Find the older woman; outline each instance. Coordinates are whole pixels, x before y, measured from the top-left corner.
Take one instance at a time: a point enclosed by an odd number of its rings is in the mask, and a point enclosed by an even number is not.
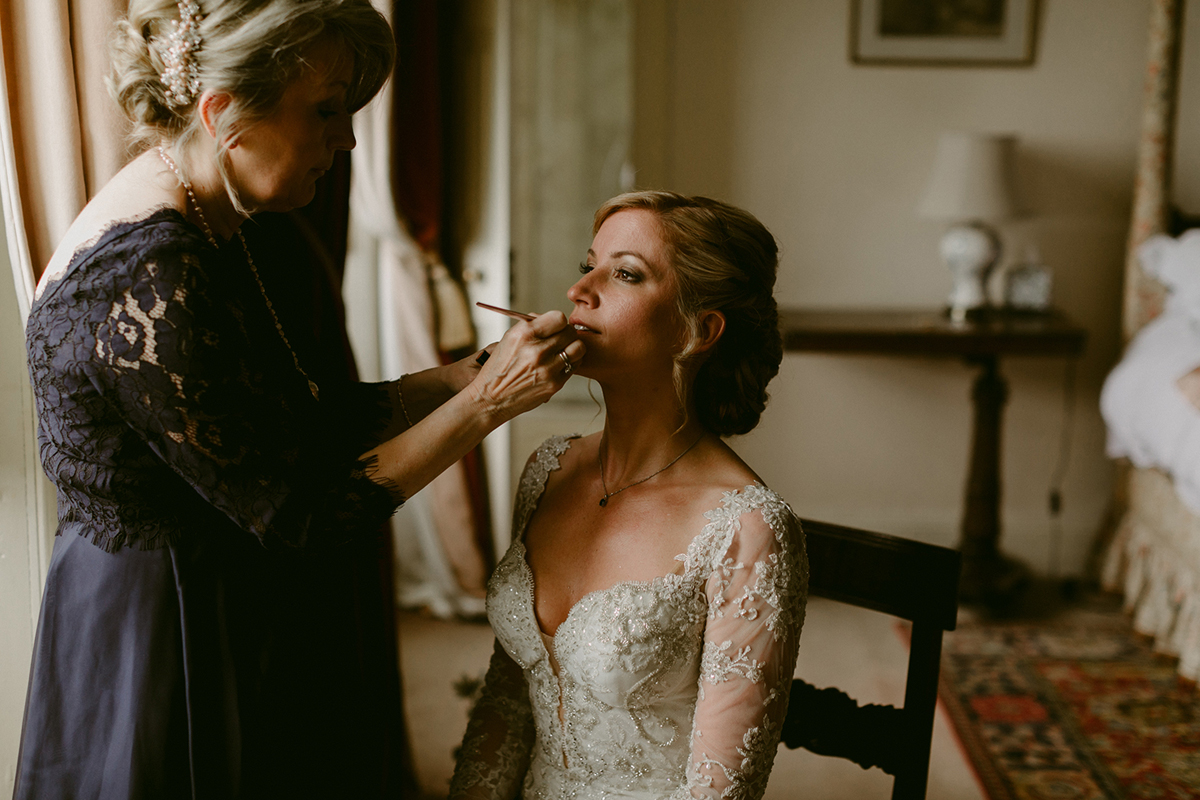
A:
[[[721,202],[664,192],[618,195],[599,209],[581,277],[567,294],[575,306],[569,320],[588,346],[577,372],[598,382],[606,400],[604,429],[590,437],[554,437],[542,445],[527,464],[516,503],[512,546],[489,582],[488,614],[498,639],[481,698],[471,718],[451,788],[451,798],[684,800],[693,797],[760,798],[766,786],[785,715],[806,603],[807,567],[803,536],[794,513],[721,439],[756,427],[782,354],[773,290],[777,261],[776,241],[752,215]]]
[[[145,147],[82,211],[49,264],[27,325],[29,359],[39,418],[42,462],[58,491],[59,527],[40,616],[17,778],[16,798],[174,798],[327,795],[329,774],[361,765],[324,763],[322,744],[352,731],[319,729],[298,712],[283,718],[270,712],[324,691],[278,645],[278,633],[304,628],[282,593],[295,554],[373,537],[397,506],[511,417],[543,402],[561,387],[585,349],[557,311],[515,326],[481,369],[475,358],[380,385],[316,385],[292,348],[238,227],[249,213],[302,206],[337,152],[354,147],[350,116],[378,91],[393,62],[392,32],[365,0],[135,0],[115,39],[112,90]]]

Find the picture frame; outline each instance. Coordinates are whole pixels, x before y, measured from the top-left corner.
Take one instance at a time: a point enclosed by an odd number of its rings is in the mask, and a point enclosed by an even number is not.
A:
[[[1038,0],[978,0],[968,3],[961,0],[851,0],[850,55],[853,63],[867,65],[992,66],[1027,66],[1034,62]]]

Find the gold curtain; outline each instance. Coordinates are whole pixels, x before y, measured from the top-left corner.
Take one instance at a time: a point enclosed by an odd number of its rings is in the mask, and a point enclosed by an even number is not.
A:
[[[8,246],[23,316],[27,314],[35,284],[60,239],[86,202],[129,158],[125,145],[126,122],[109,97],[104,82],[109,63],[107,46],[114,20],[124,13],[125,0],[3,0],[0,4],[0,118],[0,143],[3,147],[6,215]]]
[[[1151,236],[1165,231],[1169,212],[1171,171],[1174,147],[1183,0],[1154,0],[1151,7],[1149,48],[1145,79],[1137,171],[1133,201],[1133,212],[1126,259],[1122,320],[1124,338],[1127,342],[1144,324],[1154,318],[1163,309],[1164,289],[1157,281],[1144,274],[1137,256],[1137,248]]]
[[[1126,255],[1121,320],[1123,341],[1127,343],[1146,324],[1162,312],[1166,289],[1156,280],[1145,274],[1136,251],[1149,237],[1166,231],[1170,209],[1170,190],[1178,99],[1179,70],[1184,0],[1152,0],[1150,11],[1149,39],[1131,223]],[[1116,461],[1112,498],[1092,551],[1088,571],[1099,575],[1102,584],[1112,590],[1120,590],[1127,564],[1124,551],[1131,536],[1135,508],[1145,500],[1135,497],[1135,484],[1145,484],[1126,458]]]

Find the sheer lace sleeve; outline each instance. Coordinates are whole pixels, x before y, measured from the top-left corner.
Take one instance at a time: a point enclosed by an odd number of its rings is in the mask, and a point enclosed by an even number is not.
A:
[[[504,650],[500,643],[496,642],[481,697],[473,710],[458,757],[450,789],[450,800],[508,800],[519,795],[522,781],[528,768],[534,736],[534,723],[527,686],[521,669]]]
[[[261,298],[246,290],[246,272],[234,258],[165,227],[158,236],[140,245],[136,258],[114,259],[124,267],[95,271],[100,279],[79,286],[71,307],[86,309],[88,317],[80,323],[83,368],[92,387],[154,453],[211,504],[268,545],[305,546],[334,543],[377,530],[401,499],[368,478],[372,465],[357,460],[363,450],[350,446],[306,387],[265,312]],[[364,390],[361,402],[374,395],[377,407],[386,403],[386,390]]]
[[[711,513],[714,517],[726,514],[732,531],[727,548],[718,557],[706,586],[708,611],[692,737],[692,755],[688,770],[690,797],[754,799],[762,797],[778,745],[796,659],[807,593],[807,569],[799,523],[783,503],[769,504],[751,512],[736,504]]]

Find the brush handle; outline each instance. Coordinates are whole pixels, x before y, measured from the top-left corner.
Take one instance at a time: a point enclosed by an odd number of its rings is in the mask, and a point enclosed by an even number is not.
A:
[[[530,321],[534,319],[534,315],[524,313],[496,306],[481,302],[476,302],[477,306],[484,309],[509,316],[518,319],[526,321]]]

